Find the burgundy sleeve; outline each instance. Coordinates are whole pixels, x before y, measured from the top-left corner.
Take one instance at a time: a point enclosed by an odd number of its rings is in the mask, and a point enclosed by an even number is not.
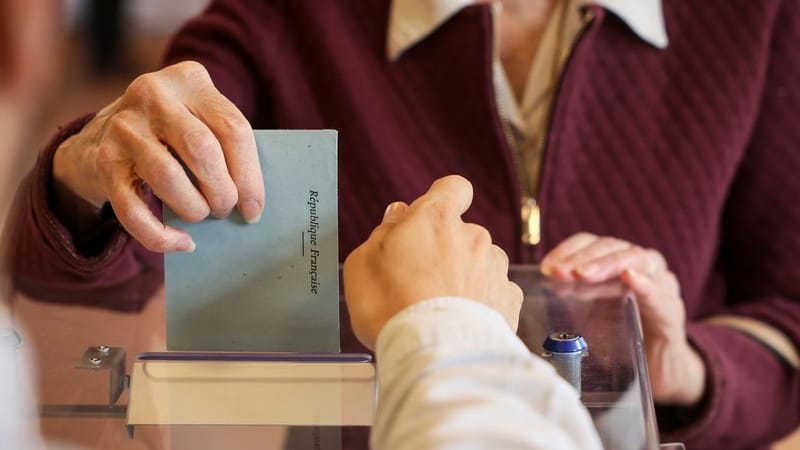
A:
[[[723,220],[720,258],[727,274],[729,308],[719,313],[740,315],[762,321],[778,329],[800,347],[800,185],[800,52],[796,49],[800,38],[800,5],[796,2],[785,1],[775,20],[770,59],[758,119],[753,130],[749,148],[742,161],[731,191]],[[692,425],[664,438],[684,441],[688,448],[730,449],[763,447],[800,425],[800,371],[793,369],[770,350],[742,332],[718,326],[696,322],[688,325],[689,338],[702,355],[709,370],[707,380],[709,389],[704,412]]]
[[[188,60],[200,62],[208,70],[217,89],[235,104],[251,122],[267,113],[269,100],[266,89],[275,60],[276,47],[282,30],[281,14],[276,9],[277,1],[252,2],[237,0],[214,0],[204,13],[190,21],[175,35],[164,57],[164,66]]]
[[[34,168],[24,182],[14,211],[17,215],[11,248],[10,263],[16,288],[37,299],[48,301],[94,305],[119,310],[139,310],[160,283],[161,257],[148,251],[130,239],[118,224],[111,211],[107,209],[94,234],[101,235],[104,242],[103,248],[89,256],[80,251],[73,234],[53,212],[50,193],[53,154],[60,144],[70,136],[80,131],[94,116],[88,115],[62,128],[39,156]],[[160,207],[152,201],[151,208],[159,214]],[[88,236],[79,236],[85,241]]]
[[[67,217],[58,218],[51,207],[54,200],[50,195],[53,154],[61,143],[77,132],[94,116],[90,115],[77,120],[61,129],[38,158],[37,164],[20,191],[9,264],[17,288],[35,298],[53,302],[89,304],[119,310],[135,311],[141,308],[163,281],[163,255],[149,252],[131,238],[119,225],[109,207],[98,228],[86,236],[63,224],[71,222]],[[186,24],[173,39],[165,58],[165,65],[187,60],[198,61],[208,69],[217,88],[230,99],[251,119],[261,98],[255,89],[262,84],[255,81],[257,58],[252,53],[270,44],[276,28],[268,2],[215,1],[199,16]],[[88,238],[100,242],[88,257],[80,243]],[[156,199],[151,199],[151,209],[160,217],[162,208]]]

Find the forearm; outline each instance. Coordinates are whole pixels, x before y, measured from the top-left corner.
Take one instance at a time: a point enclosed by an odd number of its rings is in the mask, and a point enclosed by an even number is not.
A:
[[[590,418],[573,389],[556,375],[547,363],[531,354],[497,313],[482,305],[468,300],[453,298],[441,298],[415,305],[398,314],[382,330],[377,345],[380,392],[378,411],[371,439],[372,447],[378,449],[456,448],[466,445],[483,448],[578,448],[583,449],[602,448]]]
[[[663,439],[686,442],[688,448],[708,449],[721,448],[749,448],[768,444],[795,427],[800,419],[797,406],[800,402],[800,374],[755,339],[741,332],[730,328],[693,321],[689,326],[689,338],[706,364],[706,396],[699,409],[659,407],[659,418]]]
[[[724,272],[725,308],[716,308],[706,313],[735,315],[761,321],[783,333],[797,347],[800,343],[800,266],[796,263],[800,250],[800,214],[797,205],[800,188],[797,177],[800,166],[797,150],[800,133],[795,121],[800,115],[800,55],[796,48],[800,33],[800,9],[795,1],[777,1],[769,45],[770,54],[765,69],[763,90],[754,127],[749,135],[749,145],[738,167],[736,177],[728,190],[717,253],[720,267]],[[679,436],[699,448],[752,448],[759,445],[765,446],[797,426],[800,421],[800,373],[751,336],[728,327],[698,322],[689,323],[689,338],[702,355],[708,369],[707,384],[708,405],[702,416],[693,424],[683,429]]]

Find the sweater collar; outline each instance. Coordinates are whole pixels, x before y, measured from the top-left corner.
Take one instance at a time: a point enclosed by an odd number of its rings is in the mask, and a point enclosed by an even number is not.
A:
[[[423,40],[449,19],[465,7],[475,4],[476,0],[392,0],[389,21],[386,51],[390,60],[397,60],[404,52]],[[661,0],[578,0],[574,3],[580,7],[596,4],[610,11],[622,19],[639,38],[653,46],[660,49],[666,48],[668,41],[665,27]]]

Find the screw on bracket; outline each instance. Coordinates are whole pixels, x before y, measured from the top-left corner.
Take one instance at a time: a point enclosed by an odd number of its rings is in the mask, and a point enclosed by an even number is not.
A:
[[[125,373],[125,359],[126,353],[123,348],[113,347],[106,345],[95,345],[87,348],[77,366],[79,369],[102,370],[109,370],[109,406],[113,406],[127,386],[127,377]]]

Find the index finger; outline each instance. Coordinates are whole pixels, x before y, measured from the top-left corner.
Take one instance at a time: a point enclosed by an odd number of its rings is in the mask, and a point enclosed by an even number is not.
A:
[[[263,211],[265,198],[263,177],[253,131],[248,121],[235,105],[212,86],[201,94],[187,101],[187,106],[193,114],[206,124],[220,142],[228,169],[229,173],[237,188],[238,196],[238,207],[243,218],[249,223],[257,222],[260,218]]]
[[[540,264],[540,269],[543,274],[548,276],[561,275],[568,277],[568,274],[558,274],[554,273],[555,266],[560,263],[563,259],[588,246],[597,240],[599,236],[585,232],[580,232],[569,237],[560,243],[543,258]]]
[[[434,211],[440,218],[460,218],[468,209],[472,203],[473,195],[473,188],[470,182],[463,177],[456,175],[450,175],[436,180],[425,194],[413,202],[409,208],[409,212],[428,211]]]

